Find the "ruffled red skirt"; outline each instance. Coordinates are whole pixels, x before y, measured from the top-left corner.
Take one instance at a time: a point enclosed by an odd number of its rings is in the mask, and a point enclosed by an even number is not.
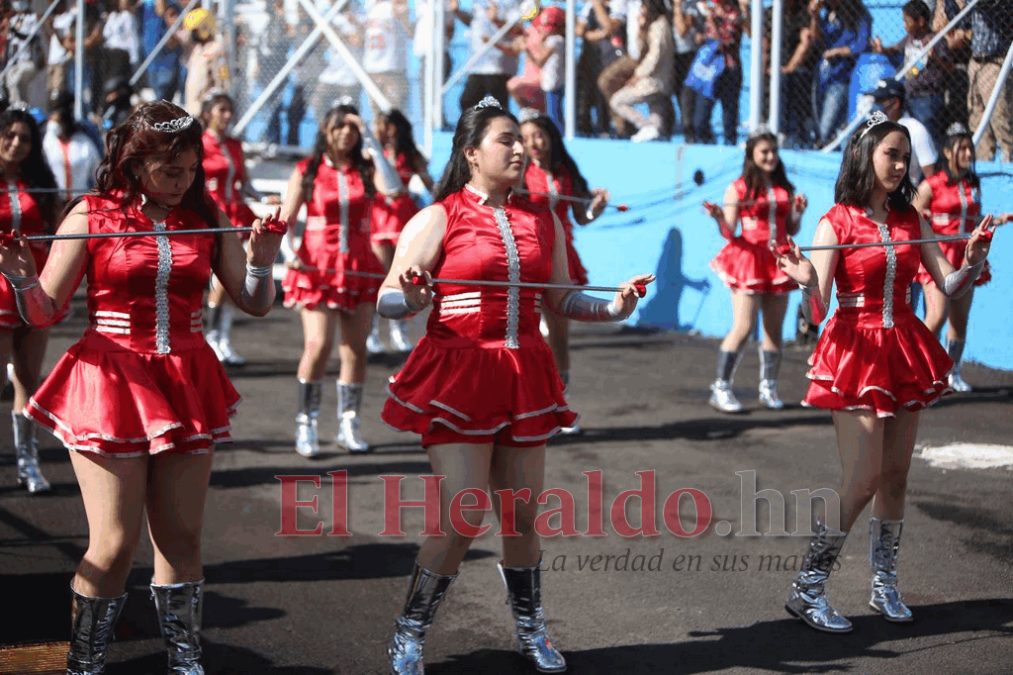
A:
[[[931,405],[950,390],[947,384],[947,377],[954,364],[936,338],[909,309],[895,318],[895,328],[887,329],[859,319],[860,315],[838,313],[828,322],[809,361],[811,367],[806,376],[811,380],[803,405],[833,410],[865,410],[874,412],[879,417],[893,417],[900,408],[915,410]]]
[[[403,228],[412,217],[418,213],[420,209],[414,199],[408,194],[404,194],[381,206],[374,206],[371,224],[371,243],[387,243],[396,244]]]
[[[404,367],[389,380],[387,400],[381,415],[384,422],[398,430],[424,434],[441,425],[463,435],[486,436],[506,429],[514,441],[521,442],[546,441],[565,427],[572,426],[579,416],[568,408],[563,392],[564,388],[555,366],[552,354],[540,336],[522,337],[519,349],[469,347],[455,348],[440,346],[426,336],[422,338],[411,353]]]
[[[941,242],[939,245],[947,259],[954,268],[958,269],[963,265],[965,256],[966,246],[966,242]],[[989,262],[986,260],[982,271],[974,284],[976,287],[981,286],[989,282],[992,278]],[[928,271],[923,266],[921,266],[914,280],[923,285],[935,283]]]
[[[17,307],[16,295],[6,278],[0,276],[0,330],[13,330],[25,326]],[[49,256],[48,247],[43,250],[33,246],[32,250],[37,270],[41,275]],[[68,304],[60,312],[55,323],[60,323],[70,314],[69,299]]]
[[[774,256],[765,245],[752,243],[741,237],[736,237],[726,244],[710,264],[712,269],[730,289],[752,294],[782,294],[797,290],[798,286],[783,271],[778,268]]]
[[[132,457],[168,452],[195,454],[208,452],[215,444],[232,441],[230,417],[234,415],[241,399],[211,348],[207,345],[162,355],[95,348],[103,339],[85,336],[59,360],[48,377],[31,398],[24,411],[33,421],[51,431],[70,450],[89,452],[111,457]]]
[[[257,216],[247,204],[243,201],[236,201],[226,202],[213,194],[212,198],[221,211],[226,215],[234,227],[251,227]],[[244,240],[249,239],[251,233],[240,233],[239,236]]]
[[[284,293],[284,306],[292,308],[316,310],[325,308],[353,313],[360,303],[375,303],[384,272],[381,262],[369,251],[361,255],[342,254],[338,253],[314,256],[309,262],[311,269],[289,270],[282,282]],[[371,277],[354,275],[347,272],[358,272],[381,276]]]

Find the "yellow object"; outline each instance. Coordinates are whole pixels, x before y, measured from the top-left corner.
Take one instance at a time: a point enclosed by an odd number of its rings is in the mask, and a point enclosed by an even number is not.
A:
[[[198,37],[202,40],[208,40],[213,36],[215,29],[215,18],[207,9],[201,8],[193,10],[187,14],[184,20],[184,25],[187,30],[193,31],[197,31]]]

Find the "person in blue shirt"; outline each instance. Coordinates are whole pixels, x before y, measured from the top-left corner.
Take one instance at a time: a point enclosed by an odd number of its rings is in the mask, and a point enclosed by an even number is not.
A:
[[[833,140],[837,131],[845,125],[847,116],[849,83],[858,55],[865,51],[869,45],[872,23],[871,16],[861,0],[812,0],[809,5],[810,27],[815,49],[820,56],[813,89],[813,105],[819,143],[822,147]]]
[[[182,82],[181,71],[182,44],[173,36],[163,47],[151,63],[146,73],[148,87],[154,90],[156,100],[172,101]],[[163,0],[143,0],[140,9],[143,57],[147,58],[177,19],[181,11],[179,5]]]

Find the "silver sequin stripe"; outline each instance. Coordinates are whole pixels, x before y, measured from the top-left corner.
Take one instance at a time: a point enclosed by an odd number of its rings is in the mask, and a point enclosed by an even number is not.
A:
[[[343,172],[338,168],[338,184],[340,217],[339,240],[339,249],[342,254],[349,254],[349,245],[348,241],[349,229],[349,204],[347,180]]]
[[[22,222],[22,212],[19,199],[19,192],[13,190],[7,193],[10,201],[12,220],[12,232],[19,232]]]
[[[171,350],[170,346],[168,285],[173,261],[170,242],[167,236],[155,236],[158,253],[157,273],[155,284],[155,296],[156,318],[155,336],[156,354],[168,354]],[[166,228],[165,222],[155,222],[154,227],[157,232],[164,232]]]
[[[773,186],[768,186],[767,193],[768,203],[768,229],[769,233],[768,238],[769,245],[772,247],[777,245],[778,226],[776,218],[777,210],[776,194]]]
[[[515,283],[520,281],[520,261],[515,239],[504,208],[494,208],[493,214],[506,250],[509,281]],[[512,287],[507,290],[507,321],[505,341],[505,347],[509,349],[518,349],[519,296],[520,288]]]
[[[236,174],[236,169],[233,160],[223,139],[218,141],[221,150],[227,164],[227,175],[224,195],[226,200],[231,200],[234,182]]]
[[[557,197],[559,193],[554,181],[554,177],[551,172],[543,170],[547,181],[547,187],[549,195],[549,204],[550,208],[554,213],[558,201]]]
[[[897,261],[895,246],[885,246],[885,251],[887,263],[887,268],[885,277],[883,299],[883,328],[894,328],[893,318],[894,308],[894,284],[896,275]],[[882,242],[887,243],[891,242],[889,229],[885,223],[877,223],[877,225]]]

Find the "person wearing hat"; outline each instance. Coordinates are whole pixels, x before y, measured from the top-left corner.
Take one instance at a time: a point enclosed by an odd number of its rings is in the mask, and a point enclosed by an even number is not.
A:
[[[911,137],[911,156],[909,171],[912,183],[917,187],[925,176],[933,175],[938,157],[933,141],[926,127],[907,113],[905,106],[906,94],[904,84],[894,79],[883,79],[878,82],[876,88],[866,93],[874,100],[874,107],[881,109],[890,121],[896,122],[907,128]]]
[[[193,47],[187,62],[187,74],[184,87],[185,107],[190,114],[199,117],[203,101],[212,90],[227,91],[230,77],[225,47],[221,40],[217,39],[215,28],[215,18],[207,9],[199,8],[188,13],[184,20],[184,28],[190,32]]]

